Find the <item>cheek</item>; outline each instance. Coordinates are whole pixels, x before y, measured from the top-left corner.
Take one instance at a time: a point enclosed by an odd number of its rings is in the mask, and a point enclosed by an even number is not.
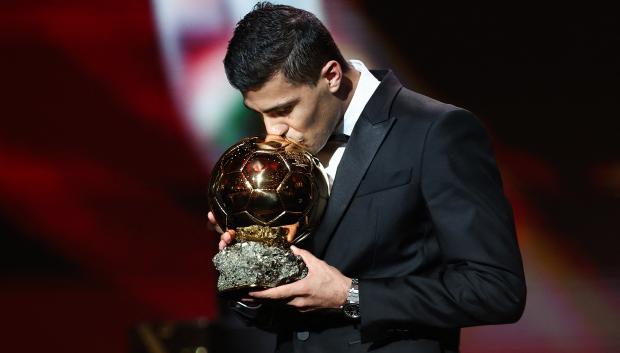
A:
[[[313,102],[309,102],[303,106],[302,106],[295,112],[295,116],[292,116],[292,122],[291,127],[292,127],[301,132],[305,133],[310,132],[315,129],[318,120],[320,120],[320,110],[318,106]]]
[[[316,133],[321,133],[325,130],[325,126],[328,125],[329,118],[328,116],[329,110],[327,105],[328,101],[326,100],[321,100],[317,99],[317,100],[313,106],[313,109],[311,113],[311,118],[312,130]]]

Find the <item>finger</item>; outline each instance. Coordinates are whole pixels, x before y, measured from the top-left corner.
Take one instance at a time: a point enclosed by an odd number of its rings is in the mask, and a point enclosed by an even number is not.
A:
[[[299,248],[294,245],[291,245],[290,248],[293,253],[302,257],[303,258],[305,258],[309,256],[313,256],[311,253],[306,250]]]
[[[210,210],[208,213],[208,219],[211,225],[212,225],[216,232],[221,233],[219,234],[223,233],[223,231],[219,225],[218,225],[213,213]]]
[[[232,230],[228,230],[230,231],[225,232],[220,235],[220,241],[218,245],[219,250],[223,250],[224,248],[232,243],[235,236],[235,232]]]
[[[227,231],[221,234],[220,239],[226,243],[228,245],[232,242],[235,237],[236,234],[234,230],[227,230]]]
[[[250,296],[255,298],[278,299],[282,299],[297,296],[301,294],[300,288],[299,281],[293,283],[280,286],[260,291],[249,292]]]

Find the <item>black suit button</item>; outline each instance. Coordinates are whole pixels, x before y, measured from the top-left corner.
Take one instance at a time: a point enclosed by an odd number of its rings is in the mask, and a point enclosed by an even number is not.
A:
[[[299,331],[301,332],[297,332],[296,335],[297,339],[301,341],[306,341],[309,337],[309,332],[307,331]]]

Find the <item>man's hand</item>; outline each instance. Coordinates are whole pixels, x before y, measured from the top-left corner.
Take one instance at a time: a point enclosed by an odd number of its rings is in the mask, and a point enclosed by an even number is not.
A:
[[[218,225],[212,212],[208,212],[208,218],[209,222],[213,225],[215,230],[219,233],[220,233],[220,241],[218,245],[219,250],[222,250],[233,241],[235,235],[235,231],[233,230],[228,230],[224,232]]]
[[[242,299],[243,302],[250,303],[255,302],[255,299],[281,299],[290,298],[287,304],[295,307],[302,311],[309,311],[324,308],[338,308],[345,303],[351,283],[351,279],[343,275],[335,268],[323,261],[317,258],[308,251],[291,246],[293,253],[302,257],[303,260],[308,268],[308,275],[303,279],[293,283],[261,291],[250,292],[251,299],[246,297]],[[220,235],[219,249],[221,250],[230,245],[234,238],[235,234],[234,230],[223,231],[218,227],[212,212],[208,212],[208,219]]]
[[[317,258],[308,251],[291,246],[293,253],[302,257],[303,260],[308,268],[308,273],[306,277],[298,281],[292,283],[261,291],[250,292],[250,296],[254,298],[269,299],[290,299],[287,304],[295,307],[302,311],[309,311],[324,308],[338,308],[345,303],[351,286],[351,279],[345,276],[339,271],[325,262]]]

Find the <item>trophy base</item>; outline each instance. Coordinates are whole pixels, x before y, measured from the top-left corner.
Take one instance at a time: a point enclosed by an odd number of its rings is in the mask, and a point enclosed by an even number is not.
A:
[[[242,241],[226,247],[212,258],[216,268],[220,273],[217,284],[218,290],[223,296],[236,299],[245,295],[250,291],[258,290],[275,287],[283,284],[290,283],[303,278],[307,275],[307,269],[301,257],[295,255],[288,249],[277,246],[271,246],[260,242],[250,241]]]

